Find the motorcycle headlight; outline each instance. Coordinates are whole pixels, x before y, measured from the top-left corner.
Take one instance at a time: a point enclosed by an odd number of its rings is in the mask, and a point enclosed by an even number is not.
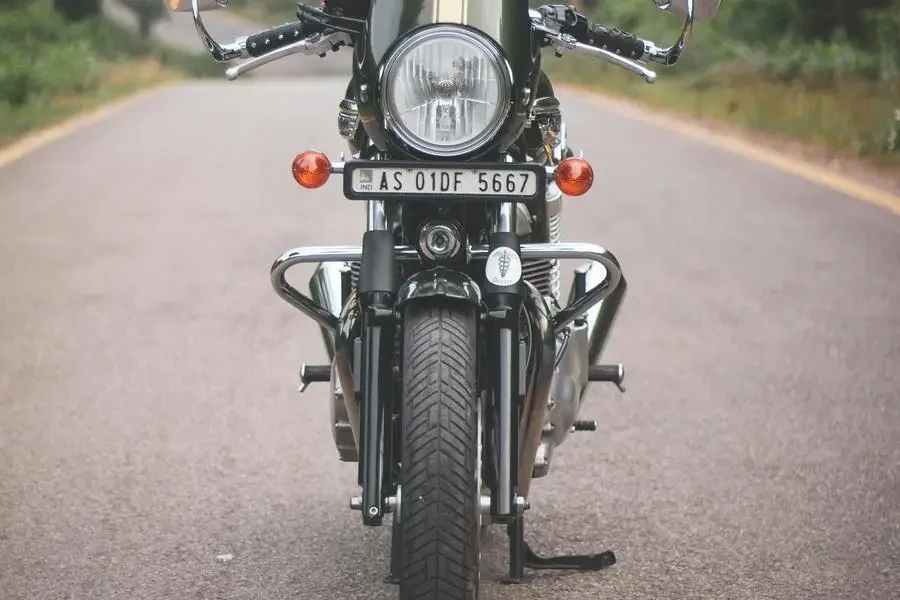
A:
[[[440,156],[458,156],[476,150],[491,140],[500,130],[508,113],[512,80],[508,63],[491,43],[475,32],[454,26],[440,26],[426,30],[403,41],[386,61],[382,78],[382,105],[389,126],[398,138],[416,150]]]

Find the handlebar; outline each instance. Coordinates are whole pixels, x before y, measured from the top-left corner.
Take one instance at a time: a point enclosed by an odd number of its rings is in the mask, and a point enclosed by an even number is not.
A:
[[[694,20],[694,2],[688,0],[684,26],[678,40],[670,48],[661,48],[651,41],[642,39],[630,33],[589,23],[588,19],[568,5],[546,5],[530,11],[534,29],[545,35],[544,44],[553,48],[558,55],[573,53],[600,58],[639,75],[649,83],[654,83],[657,77],[656,73],[642,64],[641,59],[669,66],[674,65],[680,57],[691,34]]]
[[[587,37],[586,43],[592,46],[608,50],[634,60],[639,60],[644,56],[646,49],[646,43],[632,34],[615,29],[607,28],[599,25],[595,25],[591,27]]]
[[[674,65],[681,56],[692,29],[694,19],[693,2],[688,0],[684,27],[678,40],[670,48],[661,48],[652,42],[620,30],[590,23],[586,17],[567,5],[546,5],[529,11],[533,31],[541,36],[540,43],[553,48],[558,57],[570,52],[602,59],[639,75],[649,83],[655,82],[658,74],[645,66],[645,62],[654,62],[669,66]],[[269,29],[237,40],[233,43],[224,46],[217,43],[208,32],[202,22],[197,0],[192,0],[192,12],[197,30],[206,47],[216,61],[227,62],[237,58],[248,59],[226,70],[226,75],[230,81],[251,70],[293,54],[301,54],[325,56],[329,51],[337,51],[343,46],[352,46],[356,35],[361,31],[364,21],[328,14],[323,10],[300,4],[297,9],[298,21]]]
[[[304,37],[304,24],[300,22],[294,22],[277,27],[249,36],[246,40],[246,47],[248,55],[252,57],[259,57],[266,53],[291,44],[299,40]]]

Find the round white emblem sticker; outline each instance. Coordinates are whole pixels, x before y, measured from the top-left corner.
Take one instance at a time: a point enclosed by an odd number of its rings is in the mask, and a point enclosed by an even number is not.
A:
[[[522,273],[522,267],[520,257],[510,248],[501,246],[493,250],[488,257],[485,268],[486,278],[490,283],[499,286],[509,286],[515,284],[521,279]]]

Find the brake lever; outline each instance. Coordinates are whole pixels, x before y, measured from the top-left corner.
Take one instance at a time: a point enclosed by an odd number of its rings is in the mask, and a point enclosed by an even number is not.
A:
[[[603,59],[617,66],[639,75],[648,83],[654,83],[657,78],[657,73],[636,61],[607,50],[579,42],[571,35],[560,33],[541,25],[536,25],[535,29],[545,34],[549,44],[558,55],[573,53]]]
[[[231,81],[237,79],[240,75],[269,63],[294,54],[321,55],[329,51],[336,51],[342,45],[346,45],[352,42],[351,36],[343,32],[334,32],[327,34],[318,34],[282,47],[257,57],[247,60],[227,69],[226,74],[227,79]]]

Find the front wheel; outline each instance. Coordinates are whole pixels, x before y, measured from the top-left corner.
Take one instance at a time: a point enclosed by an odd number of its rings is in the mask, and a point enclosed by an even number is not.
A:
[[[476,317],[473,307],[439,300],[410,306],[405,310],[402,358],[403,365],[402,430],[401,542],[403,550],[400,600],[475,600],[478,595],[480,508],[479,412],[476,379],[477,336]]]

